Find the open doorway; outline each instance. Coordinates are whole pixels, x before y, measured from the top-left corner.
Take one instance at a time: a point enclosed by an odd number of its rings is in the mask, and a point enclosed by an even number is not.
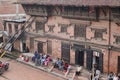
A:
[[[95,67],[101,71],[102,73],[103,71],[103,54],[99,52],[96,52],[96,56],[94,53],[95,59]]]
[[[82,66],[84,66],[84,51],[76,50],[75,53],[75,64]]]
[[[26,52],[26,43],[22,43],[22,48],[23,52]]]

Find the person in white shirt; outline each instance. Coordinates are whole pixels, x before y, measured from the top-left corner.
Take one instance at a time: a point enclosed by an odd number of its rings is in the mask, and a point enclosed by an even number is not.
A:
[[[99,79],[101,73],[99,69],[97,69],[95,73],[95,80],[99,80]]]
[[[117,74],[114,74],[113,80],[118,80],[118,78]]]

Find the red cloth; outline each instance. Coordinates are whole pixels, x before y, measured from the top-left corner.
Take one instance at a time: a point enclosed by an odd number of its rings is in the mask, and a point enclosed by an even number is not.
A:
[[[68,63],[65,63],[64,66],[66,68],[69,66]]]
[[[0,67],[3,67],[4,65],[5,64],[0,64]]]

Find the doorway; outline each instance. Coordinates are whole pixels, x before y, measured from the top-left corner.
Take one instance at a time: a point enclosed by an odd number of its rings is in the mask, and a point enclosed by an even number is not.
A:
[[[47,54],[51,55],[52,53],[52,42],[53,41],[49,40],[47,42]]]
[[[3,37],[4,36],[0,37],[0,43],[4,42],[3,41]]]
[[[75,64],[82,66],[84,66],[84,51],[76,50],[75,53]]]
[[[38,51],[39,53],[43,53],[43,42],[38,42],[37,48],[38,46]]]
[[[61,58],[62,59],[68,63],[70,63],[70,44],[68,43],[62,42],[61,45],[61,51],[62,49],[61,53],[62,51]]]
[[[86,65],[87,69],[91,71],[92,69],[93,56],[93,50],[89,49],[85,52],[87,53],[86,56]]]
[[[22,48],[23,52],[26,52],[26,43],[22,43]]]

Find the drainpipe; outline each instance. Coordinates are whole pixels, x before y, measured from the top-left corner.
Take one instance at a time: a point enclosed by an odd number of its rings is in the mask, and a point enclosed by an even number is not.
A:
[[[109,7],[109,33],[108,46],[108,75],[110,71],[110,60],[111,48],[111,7]]]

